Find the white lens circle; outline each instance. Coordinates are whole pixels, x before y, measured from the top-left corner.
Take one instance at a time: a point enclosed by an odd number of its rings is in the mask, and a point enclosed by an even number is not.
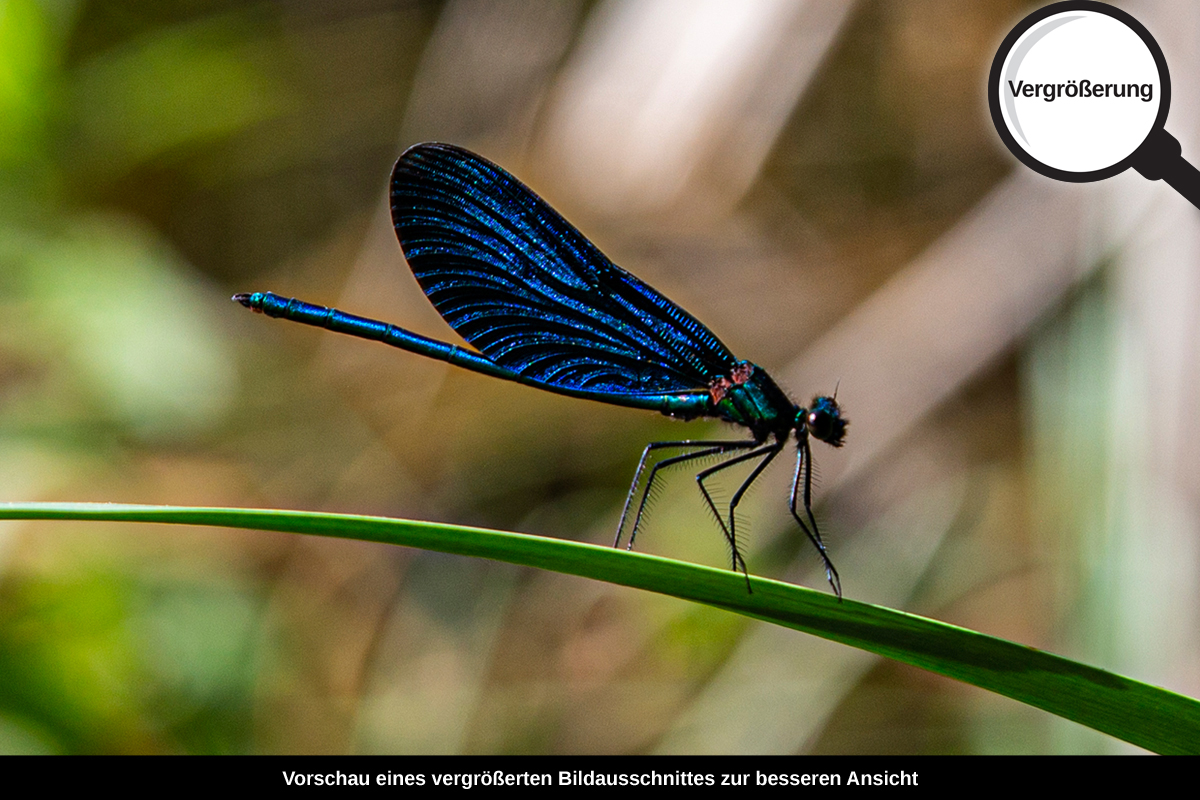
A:
[[[1045,166],[1068,173],[1089,173],[1109,168],[1128,158],[1144,141],[1155,126],[1163,96],[1162,80],[1153,54],[1137,32],[1109,15],[1085,10],[1072,10],[1054,14],[1034,24],[1012,44],[999,73],[999,109],[1010,135],[1028,155]]]

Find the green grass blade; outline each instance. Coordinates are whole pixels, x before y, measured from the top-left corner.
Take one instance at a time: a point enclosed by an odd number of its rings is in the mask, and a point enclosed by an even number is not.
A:
[[[268,530],[380,542],[490,559],[581,576],[688,599],[837,641],[969,683],[1045,710],[1155,752],[1167,754],[1200,753],[1200,701],[1025,646],[895,610],[848,600],[840,603],[831,594],[752,576],[753,595],[740,574],[612,548],[535,536],[432,523],[383,518],[289,511],[92,504],[0,504],[0,519],[47,519],[168,523]]]

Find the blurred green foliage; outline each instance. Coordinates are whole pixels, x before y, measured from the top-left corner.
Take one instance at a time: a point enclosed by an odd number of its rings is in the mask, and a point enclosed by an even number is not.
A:
[[[325,150],[337,102],[313,115],[315,85],[338,72],[304,76],[296,53],[339,20],[306,21],[270,4],[208,3],[123,4],[6,0],[0,4],[0,311],[8,322],[0,331],[0,445],[6,499],[64,492],[102,497],[144,495],[172,462],[216,446],[227,434],[238,390],[237,355],[229,334],[226,291],[212,276],[242,270],[262,251],[238,252],[239,242],[262,234],[256,215],[232,237],[222,230],[231,196],[260,203],[246,184],[266,185],[288,170],[307,185],[312,170],[339,171],[339,157]],[[162,573],[116,541],[96,552],[61,542],[23,548],[5,531],[0,601],[0,752],[254,752],[252,715],[264,601],[262,581],[252,573],[226,579],[191,570]],[[321,222],[290,242],[287,230],[261,237],[274,248],[271,263],[363,210],[379,183],[354,184],[357,202],[304,205]],[[401,17],[419,33],[426,11],[348,8],[338,13],[350,29]],[[360,136],[364,121],[382,110],[359,106],[359,118],[337,134],[359,147],[391,148],[393,135]],[[379,80],[402,81],[404,58]],[[381,108],[399,107],[398,91]]]

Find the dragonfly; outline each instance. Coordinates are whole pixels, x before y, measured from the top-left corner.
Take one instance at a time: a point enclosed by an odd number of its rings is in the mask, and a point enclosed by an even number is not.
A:
[[[735,511],[749,488],[794,436],[797,452],[788,505],[792,517],[821,556],[828,582],[840,600],[841,584],[812,514],[813,465],[810,438],[841,447],[847,424],[835,396],[815,396],[808,408],[797,406],[760,366],[737,358],[705,325],[660,293],[614,263],[540,197],[503,168],[458,146],[425,142],[407,149],[396,162],[390,181],[391,214],[403,254],[424,293],[448,325],[469,344],[469,348],[429,338],[398,326],[268,292],[238,293],[232,299],[253,311],[379,342],[480,373],[564,395],[661,413],[682,420],[713,418],[743,427],[750,435],[740,440],[689,440],[653,442],[645,446],[624,505],[613,546],[619,547],[628,527],[627,549],[632,549],[656,483],[664,470],[689,462],[716,463],[697,472],[695,480],[731,551],[731,568],[750,579],[739,544]],[[709,479],[737,465],[753,465],[723,509],[714,499]]]

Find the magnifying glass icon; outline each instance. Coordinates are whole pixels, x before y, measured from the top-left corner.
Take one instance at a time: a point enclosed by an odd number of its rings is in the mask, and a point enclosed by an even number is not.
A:
[[[1170,105],[1171,89],[1169,73],[1161,48],[1143,25],[1123,10],[1091,0],[1073,0],[1045,6],[1026,17],[1005,37],[992,64],[988,88],[992,119],[1005,145],[1023,164],[1048,177],[1071,182],[1089,182],[1108,178],[1132,167],[1149,180],[1164,180],[1192,203],[1200,208],[1200,173],[1181,156],[1181,145],[1164,127]]]

